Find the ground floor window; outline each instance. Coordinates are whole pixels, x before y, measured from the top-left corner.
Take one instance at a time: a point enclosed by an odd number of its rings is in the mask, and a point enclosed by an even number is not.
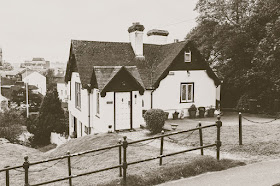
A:
[[[183,103],[194,102],[194,83],[181,83],[181,89],[180,102]]]

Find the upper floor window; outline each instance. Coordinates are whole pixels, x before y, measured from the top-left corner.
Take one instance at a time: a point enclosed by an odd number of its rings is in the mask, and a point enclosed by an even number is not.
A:
[[[76,108],[81,109],[81,84],[76,82],[75,83],[75,104]]]
[[[191,51],[187,52],[185,52],[184,57],[184,61],[187,62],[191,62]]]
[[[181,103],[195,102],[194,101],[194,83],[181,83],[181,101],[180,99]]]

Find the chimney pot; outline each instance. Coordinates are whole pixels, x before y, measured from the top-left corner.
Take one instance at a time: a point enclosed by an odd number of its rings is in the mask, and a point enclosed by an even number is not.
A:
[[[167,43],[167,37],[169,34],[170,33],[166,30],[153,29],[149,31],[148,30],[147,34],[149,42],[150,43],[155,44],[162,45]]]
[[[144,29],[145,29],[143,25],[142,25],[138,22],[134,22],[133,25],[128,28],[129,35],[129,39],[134,52],[136,57],[144,58],[143,53],[143,33]]]

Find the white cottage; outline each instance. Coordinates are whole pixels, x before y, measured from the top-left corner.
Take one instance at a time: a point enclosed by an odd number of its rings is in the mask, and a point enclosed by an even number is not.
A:
[[[28,83],[29,85],[33,85],[37,87],[38,89],[37,91],[40,93],[44,96],[46,95],[46,77],[38,72],[37,71],[29,70],[24,70],[21,74],[22,80],[24,83]]]
[[[130,43],[71,40],[70,54],[66,72],[65,80],[68,84],[68,88],[69,98],[68,102],[69,114],[69,126],[70,134],[74,132],[78,137],[93,133],[106,132],[110,128],[114,131],[137,128],[144,123],[143,112],[151,108],[160,108],[169,113],[170,119],[175,111],[183,111],[186,117],[188,114],[187,109],[192,105],[208,107],[216,105],[216,89],[221,83],[209,66],[204,60],[200,53],[190,41],[186,41],[166,44],[168,32],[161,30],[152,30],[147,33],[149,40],[153,44],[143,44],[143,36],[144,26],[138,23],[134,23],[128,30]]]

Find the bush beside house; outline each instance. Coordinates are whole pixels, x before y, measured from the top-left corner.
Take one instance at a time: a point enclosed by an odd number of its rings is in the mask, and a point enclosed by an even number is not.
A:
[[[144,118],[146,122],[147,127],[151,132],[153,134],[160,133],[163,129],[164,124],[166,119],[166,115],[164,111],[160,109],[151,109],[144,113]]]

